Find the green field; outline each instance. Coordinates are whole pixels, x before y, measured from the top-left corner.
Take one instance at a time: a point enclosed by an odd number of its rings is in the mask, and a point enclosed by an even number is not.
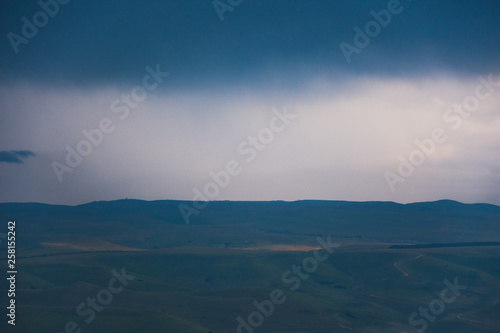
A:
[[[353,203],[304,202],[292,203],[260,203],[225,203],[200,214],[199,223],[183,224],[174,218],[176,205],[165,201],[163,213],[150,202],[132,202],[131,212],[117,208],[123,201],[73,207],[20,204],[0,204],[2,219],[16,219],[17,261],[16,304],[16,327],[1,323],[0,332],[64,332],[69,322],[68,332],[162,332],[237,332],[239,316],[246,319],[256,308],[253,302],[264,303],[275,290],[282,290],[283,303],[274,305],[270,315],[254,328],[253,332],[416,332],[423,324],[410,326],[409,317],[441,296],[447,280],[467,287],[431,321],[427,321],[426,332],[498,332],[500,327],[500,247],[482,246],[393,249],[388,238],[414,239],[416,244],[467,241],[499,241],[500,210],[497,206],[478,207],[451,203],[458,209],[466,210],[458,214],[446,204],[436,212],[436,202],[417,210],[383,204],[365,203],[361,210]],[[316,250],[326,259],[314,267],[303,264],[314,262],[315,248],[320,248],[316,238],[327,239],[330,234],[332,242],[340,244],[329,253],[323,249]],[[77,314],[78,307],[90,297],[100,299],[108,303],[93,311],[95,316]],[[121,272],[122,268],[132,277],[118,293],[110,292],[110,280],[114,278],[113,270]],[[447,220],[426,229],[428,235],[416,231],[419,223],[424,226],[434,222],[437,215]],[[292,272],[294,266],[301,267],[300,274]],[[432,231],[448,229],[449,234]],[[8,300],[2,291],[3,305]],[[282,276],[289,270],[288,280]],[[115,289],[121,284],[115,279]]]

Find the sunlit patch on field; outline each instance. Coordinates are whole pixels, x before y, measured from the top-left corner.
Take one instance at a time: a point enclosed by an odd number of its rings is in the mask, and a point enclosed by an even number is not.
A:
[[[304,245],[288,244],[276,244],[274,245],[265,245],[253,247],[243,248],[241,249],[246,250],[259,250],[280,251],[294,251],[303,252],[312,251],[318,249],[320,249],[320,247],[316,247]]]
[[[68,249],[82,251],[144,251],[143,249],[133,248],[120,245],[105,241],[99,240],[94,240],[90,239],[88,240],[76,240],[56,242],[42,242],[41,245],[45,247],[57,248],[62,249]]]

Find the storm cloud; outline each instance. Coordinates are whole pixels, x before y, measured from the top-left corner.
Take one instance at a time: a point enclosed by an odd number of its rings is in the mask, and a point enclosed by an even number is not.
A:
[[[245,0],[220,17],[211,0],[185,1],[70,1],[66,3],[43,1],[6,2],[0,15],[0,110],[0,147],[4,164],[0,162],[0,181],[8,190],[0,193],[0,201],[33,201],[70,204],[123,198],[156,199],[190,199],[211,180],[210,174],[224,169],[229,160],[237,160],[243,171],[213,200],[284,200],[313,199],[419,201],[443,199],[500,204],[499,134],[500,118],[500,19],[499,1],[413,1],[405,0],[367,1]],[[254,147],[257,156],[250,164],[237,148],[268,127],[274,109],[285,109],[298,117],[282,131],[274,133],[268,144]],[[407,178],[399,175],[401,159],[417,161],[417,142],[428,140],[437,127],[447,136]],[[403,178],[392,192],[384,176],[388,171]],[[489,78],[494,82],[478,91],[483,98],[473,105],[478,84]],[[39,13],[47,3],[58,4],[45,21]],[[21,147],[37,154],[35,158],[13,154]],[[159,80],[148,68],[170,73]],[[340,45],[352,45],[348,57]],[[13,45],[13,34],[26,40]],[[31,31],[25,25],[33,24],[37,32]],[[383,15],[393,8],[390,18]]]
[[[144,66],[160,63],[176,74],[175,85],[198,85],[208,81],[228,86],[235,80],[260,80],[263,75],[281,74],[285,83],[289,76],[298,79],[322,73],[344,72],[348,73],[414,76],[426,72],[456,72],[470,74],[488,71],[500,65],[499,35],[500,4],[496,1],[401,1],[399,6],[401,10],[359,55],[355,53],[352,64],[348,64],[339,47],[340,42],[353,44],[355,26],[364,30],[367,23],[374,20],[371,11],[378,12],[387,8],[389,1],[326,1],[282,0],[268,1],[262,0],[244,1],[231,12],[226,12],[224,21],[220,22],[211,0],[181,1],[127,1],[72,1],[59,7],[58,13],[47,22],[27,44],[21,44],[17,55],[8,39],[3,37],[0,64],[3,80],[26,79],[81,86],[129,81],[136,79]],[[23,16],[30,20],[41,9],[36,1],[4,3],[0,35],[5,36],[10,32],[22,35]]]
[[[32,156],[37,156],[33,152],[25,150],[21,150],[23,151],[0,151],[0,162],[11,163],[23,163],[23,159],[25,159]]]

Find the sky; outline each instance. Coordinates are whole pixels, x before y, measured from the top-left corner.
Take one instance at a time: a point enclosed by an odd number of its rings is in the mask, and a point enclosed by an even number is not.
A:
[[[148,200],[291,200],[314,199],[331,200],[417,202],[450,199],[462,202],[500,204],[500,3],[496,1],[439,1],[423,0],[357,1],[263,0],[119,1],[32,0],[3,2],[0,17],[0,202],[37,202],[74,205],[93,201],[132,198]]]

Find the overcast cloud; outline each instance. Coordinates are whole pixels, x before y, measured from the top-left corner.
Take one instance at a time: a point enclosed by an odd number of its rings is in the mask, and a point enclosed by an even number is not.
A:
[[[7,36],[11,32],[22,35],[23,15],[32,21],[33,14],[41,10],[36,1],[8,2],[0,15],[1,52],[0,57],[0,201],[31,201],[66,204],[125,198],[192,200],[195,187],[201,190],[211,180],[209,173],[224,169],[230,160],[236,160],[242,169],[214,200],[288,200],[311,199],[413,202],[443,199],[500,204],[500,13],[499,1],[401,1],[399,13],[348,63],[339,45],[342,41],[354,45],[355,25],[363,29],[373,18],[369,11],[386,9],[389,1],[270,1],[246,0],[225,14],[222,23],[211,1],[72,1],[59,7],[58,11],[27,43],[19,44],[17,54]],[[294,116],[250,162],[238,147],[269,126],[272,118],[285,111]],[[401,155],[407,161],[418,146],[414,141],[430,139],[434,130],[441,129],[441,141],[406,178],[397,173]],[[76,150],[80,142],[87,139],[82,132],[102,127],[109,130],[76,167],[67,166],[67,147]],[[146,97],[132,107],[121,101],[136,85],[148,87]],[[454,104],[469,102],[479,91],[482,97],[472,111],[452,112]],[[391,189],[386,177],[387,171],[404,179]],[[54,161],[72,170],[56,175]],[[152,75],[159,70],[169,75]]]

